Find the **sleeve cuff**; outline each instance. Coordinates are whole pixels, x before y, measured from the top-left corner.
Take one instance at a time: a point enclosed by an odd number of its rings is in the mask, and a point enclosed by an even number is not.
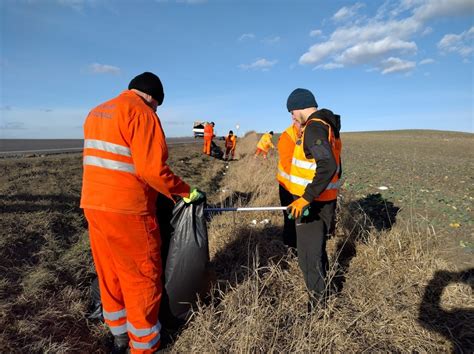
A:
[[[302,196],[302,198],[306,200],[309,204],[311,202],[316,198],[312,196],[311,193],[305,192]]]

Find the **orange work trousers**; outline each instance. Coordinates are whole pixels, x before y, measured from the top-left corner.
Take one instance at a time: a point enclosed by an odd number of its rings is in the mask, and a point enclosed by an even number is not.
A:
[[[204,138],[203,153],[208,154],[206,155],[210,155],[211,149],[211,143],[212,139],[208,139]]]
[[[263,154],[263,158],[266,159],[267,157],[268,151],[263,150],[259,148],[258,147],[255,153],[255,157],[256,159],[259,154]]]
[[[159,309],[162,292],[161,278],[162,270],[160,250],[161,242],[156,216],[123,214],[89,209],[85,209],[84,212],[88,222],[91,249],[98,277],[104,318],[113,335],[129,333],[131,353],[151,353],[160,347],[160,330],[161,326],[158,320]]]

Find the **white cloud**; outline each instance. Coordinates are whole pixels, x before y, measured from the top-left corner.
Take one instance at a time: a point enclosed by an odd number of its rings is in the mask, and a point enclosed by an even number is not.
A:
[[[431,64],[435,62],[435,60],[430,58],[426,58],[428,59],[424,59],[419,62],[419,65],[424,65]]]
[[[310,31],[310,37],[317,37],[322,35],[322,31],[317,29]]]
[[[331,62],[331,63],[322,64],[315,67],[315,69],[331,70],[341,68],[345,66],[339,63],[335,63]]]
[[[276,37],[271,37],[263,39],[262,42],[269,45],[273,45],[279,43],[281,39],[279,36],[274,36]]]
[[[350,65],[371,65],[377,69],[382,67],[385,73],[396,72],[401,65],[395,66],[393,58],[417,54],[416,38],[431,33],[433,29],[427,25],[428,20],[438,17],[465,15],[472,13],[474,5],[474,0],[401,0],[397,2],[386,1],[377,9],[375,17],[365,17],[357,14],[357,10],[365,5],[358,3],[350,7],[342,7],[332,18],[338,21],[346,20],[344,24],[335,29],[329,36],[327,40],[319,40],[300,56],[299,65],[316,65],[316,68],[323,68],[328,64],[317,66],[325,61],[345,66]],[[458,46],[450,47],[460,40],[456,37],[447,38],[441,46],[446,51],[456,51],[465,55],[473,49],[466,49],[465,41],[463,47]],[[416,66],[406,59],[401,59],[407,68]],[[387,67],[390,63],[394,65]],[[394,66],[397,70],[392,70]]]
[[[243,70],[258,70],[267,71],[277,63],[277,60],[270,61],[264,58],[259,58],[254,62],[250,64],[242,64],[238,66]]]
[[[425,0],[419,7],[415,8],[414,13],[414,17],[418,20],[423,22],[431,19],[437,17],[443,17],[470,14],[474,11],[474,2],[471,0]],[[414,2],[419,3],[419,0]]]
[[[361,3],[357,3],[352,6],[348,7],[343,7],[336,12],[333,16],[332,19],[335,21],[339,22],[350,18],[355,16],[357,12],[357,10],[365,6],[365,5]]]
[[[431,34],[433,31],[434,30],[430,27],[426,27],[422,33],[422,36],[425,36]]]
[[[245,33],[241,35],[238,40],[241,41],[243,41],[249,39],[254,39],[255,37],[256,36],[252,33]]]
[[[362,64],[371,62],[392,52],[416,52],[418,46],[413,42],[407,42],[395,38],[387,37],[377,41],[359,43],[344,51],[340,56],[336,58],[337,62],[344,64]]]
[[[416,63],[412,61],[406,61],[399,58],[391,57],[387,59],[382,61],[380,66],[383,74],[393,73],[398,72],[406,72],[410,71],[416,67]]]
[[[438,44],[438,48],[443,52],[451,52],[456,53],[464,57],[469,56],[474,50],[473,46],[474,32],[474,27],[471,27],[470,29],[459,34],[448,34],[443,37]]]
[[[121,71],[121,69],[115,66],[104,64],[94,63],[88,66],[91,73],[98,74],[108,73],[113,74],[119,74]]]

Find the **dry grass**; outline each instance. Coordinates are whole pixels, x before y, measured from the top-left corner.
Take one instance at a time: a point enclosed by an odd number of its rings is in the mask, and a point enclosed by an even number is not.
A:
[[[361,197],[360,190],[344,190],[340,202],[337,235],[328,242],[331,270],[331,288],[333,292],[327,311],[310,317],[306,312],[306,290],[296,259],[281,243],[282,214],[269,212],[214,215],[209,224],[211,263],[218,280],[210,297],[202,300],[192,317],[170,350],[174,352],[320,352],[451,352],[472,352],[474,348],[474,324],[473,271],[456,269],[437,255],[445,240],[427,218],[420,217],[417,213],[397,213],[397,207],[381,196]],[[0,276],[0,352],[106,352],[109,338],[105,326],[86,320],[90,281],[94,275],[85,222],[78,205],[81,179],[80,155],[74,154],[41,158],[0,160],[1,175]],[[228,163],[202,156],[198,145],[171,149],[171,167],[189,183],[207,191],[211,204],[267,206],[279,204],[276,181],[276,158],[273,153],[267,161],[253,159],[257,135],[250,134],[239,140],[236,153],[239,160]],[[349,156],[357,156],[354,142]],[[349,162],[348,176],[354,171]]]
[[[336,352],[391,351],[400,352],[469,351],[474,348],[473,271],[463,273],[449,272],[449,265],[439,259],[433,248],[434,231],[423,219],[399,220],[394,224],[377,229],[375,220],[364,212],[364,206],[359,205],[348,192],[341,197],[337,236],[329,241],[333,294],[327,310],[311,317],[306,311],[306,293],[296,258],[287,253],[279,240],[282,226],[282,215],[266,213],[233,215],[225,214],[214,217],[209,225],[210,235],[211,260],[220,281],[212,298],[200,306],[171,350],[178,352],[293,352]],[[252,157],[256,135],[251,135],[240,141],[243,158],[232,164],[223,181],[225,192],[245,197],[243,201],[253,206],[278,205],[277,188],[275,184],[276,160],[273,156],[268,161],[256,160]],[[271,224],[262,225],[258,222],[266,218]],[[251,225],[251,219],[256,219],[258,225]]]

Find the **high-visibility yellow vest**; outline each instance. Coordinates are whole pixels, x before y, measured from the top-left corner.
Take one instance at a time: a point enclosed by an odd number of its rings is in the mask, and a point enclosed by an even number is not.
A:
[[[297,131],[292,123],[282,134],[278,143],[278,149],[279,155],[278,168],[277,179],[280,185],[282,185],[288,191],[290,182],[289,178],[291,171],[292,157],[296,143],[298,139]],[[292,156],[286,161],[282,161],[283,158],[287,158],[290,154]]]
[[[304,133],[302,139],[297,140],[294,151],[290,173],[288,177],[289,182],[288,189],[293,195],[301,196],[304,194],[306,186],[312,182],[316,173],[317,161],[313,158],[310,159],[306,158],[304,151]],[[307,126],[313,122],[319,122],[327,126],[329,130],[328,139],[337,165],[337,169],[331,181],[324,191],[314,200],[318,201],[329,201],[337,199],[337,196],[340,185],[339,173],[340,169],[340,158],[342,147],[341,139],[336,139],[331,126],[322,120],[314,118],[308,121],[306,125]]]

